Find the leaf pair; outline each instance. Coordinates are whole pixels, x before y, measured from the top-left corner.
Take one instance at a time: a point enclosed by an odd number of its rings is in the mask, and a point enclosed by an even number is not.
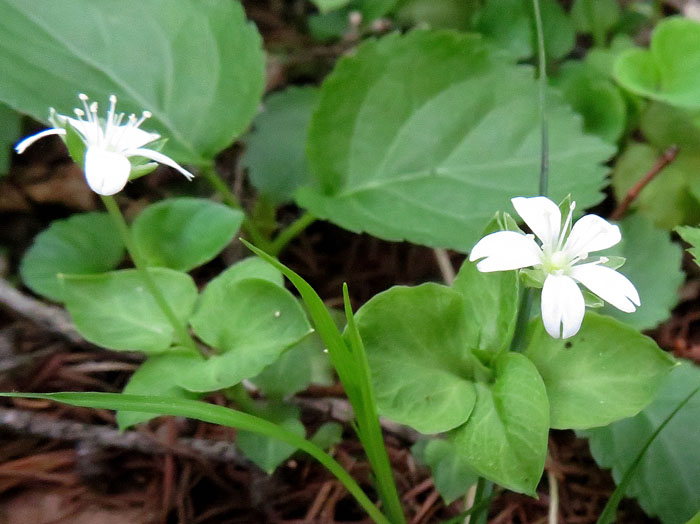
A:
[[[460,457],[479,474],[515,491],[533,493],[543,469],[549,428],[584,428],[602,425],[636,413],[648,403],[671,365],[671,360],[652,340],[613,319],[588,313],[580,333],[569,341],[553,339],[546,334],[538,318],[530,327],[524,354],[506,352],[513,334],[518,293],[515,272],[483,274],[467,261],[460,271],[453,289],[435,284],[425,284],[415,288],[395,287],[373,298],[357,312],[358,327],[367,349],[380,414],[426,433],[446,432]]]

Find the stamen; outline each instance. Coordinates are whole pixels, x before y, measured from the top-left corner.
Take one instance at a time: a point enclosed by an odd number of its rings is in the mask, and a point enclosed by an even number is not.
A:
[[[143,111],[141,117],[134,123],[134,127],[139,127],[144,121],[152,116],[152,113],[148,111]]]
[[[561,250],[563,246],[565,237],[568,230],[571,224],[572,220],[573,212],[576,206],[576,202],[571,202],[569,209],[569,213],[568,214],[561,232],[557,246],[557,250]]]

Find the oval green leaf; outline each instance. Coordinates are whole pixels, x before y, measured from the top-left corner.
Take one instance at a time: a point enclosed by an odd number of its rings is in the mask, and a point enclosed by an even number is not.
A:
[[[188,375],[179,384],[189,390],[205,392],[214,391],[237,384],[244,379],[253,377],[281,356],[284,350],[310,333],[311,329],[305,314],[297,300],[286,290],[275,283],[257,278],[237,279],[218,277],[210,282],[202,294],[195,313],[190,321],[195,333],[205,342],[221,352],[192,367]]]
[[[652,339],[615,319],[587,311],[582,326],[578,334],[567,340],[555,339],[547,334],[539,318],[532,321],[525,354],[536,366],[546,385],[551,411],[551,427],[558,429],[583,429],[605,425],[623,418],[633,416],[651,402],[673,365],[672,357],[660,349]]]
[[[142,351],[148,353],[157,353],[165,351],[176,341],[174,329],[146,286],[139,270],[129,269],[89,276],[73,275],[62,275],[66,306],[77,329],[88,341],[107,348],[117,350]],[[185,324],[193,309],[197,298],[197,289],[195,283],[187,274],[164,268],[149,268],[148,272],[179,320]]]
[[[188,271],[213,259],[232,239],[241,226],[244,216],[243,212],[206,199],[183,197],[164,200],[146,207],[134,220],[132,228],[133,239],[138,249],[149,265],[167,267],[181,271]]]
[[[396,287],[377,295],[359,309],[356,315],[357,326],[366,350],[376,394],[377,409],[380,414],[400,423],[408,425],[423,433],[436,433],[449,430],[465,422],[470,416],[476,396],[473,382],[472,357],[467,337],[463,302],[460,294],[444,286],[429,283],[414,288]]]
[[[543,471],[547,448],[549,425],[549,406],[545,386],[535,366],[521,354],[511,352],[503,355],[495,362],[495,382],[488,384],[476,382],[477,399],[472,414],[467,423],[452,431],[449,436],[455,447],[456,453],[480,475],[511,490],[533,495]]]
[[[97,274],[112,270],[117,266],[124,256],[124,246],[118,231],[107,214],[94,212],[74,215],[66,219],[54,221],[48,228],[36,237],[32,246],[25,255],[20,266],[20,273],[25,284],[35,292],[58,302],[63,301],[63,285],[56,276],[60,274]]]
[[[309,171],[306,155],[306,135],[312,112],[319,98],[319,90],[315,87],[293,87],[281,92],[272,94],[265,100],[263,112],[256,117],[253,130],[248,137],[245,151],[240,162],[248,169],[251,182],[261,193],[275,202],[284,203],[291,200],[296,189],[309,182]]]

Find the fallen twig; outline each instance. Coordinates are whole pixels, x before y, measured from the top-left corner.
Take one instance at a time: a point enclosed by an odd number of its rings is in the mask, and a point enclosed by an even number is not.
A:
[[[655,163],[649,171],[635,184],[628,191],[623,199],[611,215],[611,220],[620,220],[624,215],[633,201],[637,198],[640,192],[667,166],[675,159],[679,151],[678,146],[670,146]]]
[[[25,294],[18,290],[4,279],[0,279],[0,303],[15,312],[31,320],[45,328],[52,333],[57,334],[76,344],[85,344],[84,340],[74,327],[67,312],[62,308],[50,305]]]
[[[19,434],[27,434],[55,440],[80,442],[102,447],[130,450],[152,455],[174,454],[188,457],[199,456],[216,462],[233,463],[239,466],[250,467],[250,462],[237,453],[231,442],[197,438],[176,438],[173,445],[159,442],[152,437],[136,431],[128,431],[123,433],[116,429],[108,426],[62,420],[32,411],[9,408],[0,408],[0,428],[12,431]]]

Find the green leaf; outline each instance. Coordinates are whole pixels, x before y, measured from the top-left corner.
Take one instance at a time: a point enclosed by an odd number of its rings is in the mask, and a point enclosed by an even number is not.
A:
[[[300,340],[310,332],[308,320],[297,300],[286,290],[271,281],[257,278],[235,279],[225,272],[208,284],[201,296],[195,312],[190,321],[195,333],[205,342],[221,352],[192,368],[187,376],[178,383],[187,390],[204,392],[213,391],[237,384],[244,379],[253,377],[277,359],[290,346]]]
[[[228,146],[248,125],[257,110],[264,85],[264,59],[260,37],[254,25],[247,22],[240,3],[227,0],[183,0],[176,5],[168,0],[104,2],[77,0],[71,2],[2,0],[0,6],[3,15],[0,24],[0,69],[6,72],[0,87],[0,100],[19,111],[45,122],[49,107],[55,107],[59,113],[72,116],[78,101],[77,94],[83,92],[104,105],[110,94],[119,97],[117,109],[125,113],[151,111],[153,116],[144,127],[158,132],[169,139],[163,152],[181,163],[210,164],[216,153]]]
[[[630,207],[652,220],[657,226],[669,230],[680,224],[695,224],[700,222],[700,191],[694,196],[692,190],[700,185],[700,152],[680,151],[673,162],[665,167],[641,192]],[[627,192],[653,167],[664,152],[646,144],[630,143],[616,162],[612,182],[614,192],[618,201],[622,201]]]
[[[466,251],[472,247],[496,209],[510,209],[510,197],[534,194],[538,185],[540,139],[537,85],[530,67],[509,65],[476,36],[442,31],[414,31],[404,36],[394,34],[364,43],[353,56],[343,57],[321,87],[321,99],[310,125],[308,150],[310,165],[318,186],[299,189],[296,200],[315,215],[354,231],[366,231],[383,239],[400,240]],[[553,91],[549,99],[551,197],[558,201],[570,193],[583,208],[601,201],[605,170],[601,165],[615,150],[597,138],[581,134],[580,121]]]
[[[283,398],[304,390],[317,378],[327,385],[331,375],[327,356],[322,352],[324,346],[317,334],[313,333],[288,349],[275,361],[264,369],[260,374],[250,380],[261,389],[267,397]]]
[[[146,207],[134,220],[132,228],[133,239],[138,249],[149,265],[167,267],[181,271],[188,271],[213,259],[232,239],[241,226],[244,216],[243,212],[206,199],[183,197],[166,199]]]
[[[566,340],[552,338],[546,332],[539,317],[531,323],[525,354],[536,366],[545,383],[551,411],[551,427],[558,429],[584,429],[603,425],[634,415],[651,402],[673,365],[672,357],[660,349],[652,339],[641,334],[636,330],[614,319],[587,311],[581,329],[577,335]]]
[[[531,4],[521,0],[489,0],[475,16],[474,29],[484,35],[486,39],[519,59],[531,58],[536,53],[536,39],[533,12]],[[573,48],[575,44],[575,34],[573,24],[559,3],[555,0],[541,0],[540,8],[543,25],[545,48],[547,55],[557,59],[566,56]]]
[[[700,511],[699,511],[685,524],[700,524]]]
[[[325,450],[342,443],[342,435],[343,429],[342,425],[336,422],[327,422],[322,424],[310,439],[316,445]]]
[[[693,257],[696,264],[700,265],[700,228],[686,226],[684,227],[678,227],[674,230],[681,236],[681,238],[691,246],[687,250]]]
[[[192,365],[202,360],[201,356],[173,348],[168,353],[150,356],[134,373],[125,387],[122,393],[135,395],[158,396],[187,399],[197,399],[200,395],[191,393],[177,385],[179,378],[187,374]],[[117,424],[122,431],[132,426],[149,420],[157,416],[151,413],[144,413],[128,411],[118,411],[116,417]]]
[[[679,147],[681,151],[692,152],[696,154],[700,153],[700,110],[692,111],[657,102],[650,103],[646,111],[642,114],[640,122],[640,129],[649,143],[660,149],[665,149],[674,145]]]
[[[275,284],[280,287],[284,287],[284,278],[281,272],[262,259],[256,256],[251,256],[238,261],[216,277],[217,283],[213,289],[219,286],[221,290],[237,281],[252,278],[266,280]]]
[[[243,454],[267,473],[273,473],[277,466],[290,457],[298,448],[274,438],[243,430],[237,432],[236,445]],[[305,434],[305,429],[299,418],[301,414],[296,406],[274,403],[269,404],[260,404],[254,414],[278,425],[290,432],[303,438]]]
[[[412,288],[398,286],[377,295],[359,309],[356,316],[357,325],[366,350],[376,394],[377,408],[379,413],[397,422],[408,425],[423,433],[436,433],[449,430],[465,422],[470,416],[475,400],[475,390],[472,382],[474,361],[468,343],[463,301],[460,294],[444,286],[429,283]]]
[[[413,446],[412,451],[414,457],[418,455],[418,460],[429,466],[434,480],[435,487],[447,505],[448,505],[467,493],[469,489],[478,479],[478,475],[468,466],[457,452],[453,442],[441,439],[421,440]]]
[[[517,272],[513,271],[486,273],[478,271],[475,264],[466,260],[463,264],[452,286],[454,290],[460,292],[463,298],[466,333],[466,337],[469,347],[494,351],[505,350],[510,344],[516,325],[519,301],[519,289]]]
[[[535,366],[521,354],[510,352],[499,357],[495,364],[495,381],[489,384],[476,382],[477,400],[473,412],[467,423],[453,431],[448,435],[460,457],[480,475],[513,491],[534,495],[544,467],[549,426],[549,408],[545,386]]]
[[[700,450],[697,445],[697,436],[700,431],[700,394],[695,394],[658,435],[648,448],[628,485],[626,495],[637,498],[644,510],[651,516],[658,516],[664,524],[683,524],[694,515],[700,505],[700,493],[697,488],[700,483]],[[618,484],[623,475],[652,434],[682,400],[700,385],[700,369],[689,362],[677,368],[668,376],[654,401],[643,411],[634,417],[617,422],[606,427],[589,430],[583,433],[590,438],[591,451],[596,461],[603,467],[612,469],[613,476]]]
[[[669,317],[679,300],[678,292],[685,279],[685,275],[681,269],[682,253],[681,247],[672,242],[668,232],[657,228],[643,215],[631,215],[619,222],[622,234],[622,241],[604,253],[625,257],[625,264],[618,270],[633,282],[639,293],[642,305],[633,313],[625,313],[609,305],[605,306],[603,312],[641,330],[654,328]]]
[[[13,145],[17,142],[20,137],[22,116],[11,108],[4,104],[0,103],[0,176],[7,173],[10,166],[10,157]]]
[[[612,2],[608,0],[576,0],[571,9],[571,18],[578,32],[589,34],[595,34],[597,30],[604,34],[611,30],[620,21],[621,9],[617,2]]]
[[[64,297],[67,308],[77,329],[85,339],[95,344],[114,350],[142,351],[148,353],[158,353],[168,350],[175,340],[176,335],[172,326],[149,291],[140,272],[134,268],[95,275],[61,275],[64,287]],[[148,272],[179,320],[184,324],[193,310],[197,296],[196,285],[189,275],[166,268],[149,268]]]
[[[339,9],[346,6],[351,0],[311,0],[314,5],[318,8],[321,13],[325,13]]]
[[[584,117],[584,131],[594,134],[609,142],[614,143],[620,138],[625,130],[627,111],[626,101],[618,88],[596,68],[584,62],[578,61],[568,61],[562,65],[552,83],[562,91],[565,100],[579,113]]]
[[[689,18],[677,17],[668,17],[659,22],[654,29],[649,50],[634,49],[624,52],[616,61],[614,73],[617,80],[622,86],[637,94],[673,105],[691,109],[700,109],[700,78],[697,73],[700,68],[700,23]]]
[[[241,159],[242,165],[248,169],[251,182],[263,194],[277,203],[284,203],[291,200],[296,189],[309,182],[309,171],[305,151],[307,131],[312,112],[319,98],[319,90],[314,87],[291,87],[284,91],[272,94],[265,101],[264,110],[254,119],[254,128],[247,140],[246,149]]]
[[[25,284],[35,292],[58,302],[63,300],[63,286],[57,277],[58,274],[98,274],[114,269],[124,257],[124,247],[118,232],[107,213],[92,213],[76,214],[68,218],[52,222],[50,226],[36,237],[32,246],[23,257],[20,267],[20,274]]]
[[[433,29],[447,29],[468,30],[471,26],[471,20],[478,7],[478,2],[474,0],[408,0],[401,3],[395,17],[398,23],[405,26],[414,26],[427,27]]]

